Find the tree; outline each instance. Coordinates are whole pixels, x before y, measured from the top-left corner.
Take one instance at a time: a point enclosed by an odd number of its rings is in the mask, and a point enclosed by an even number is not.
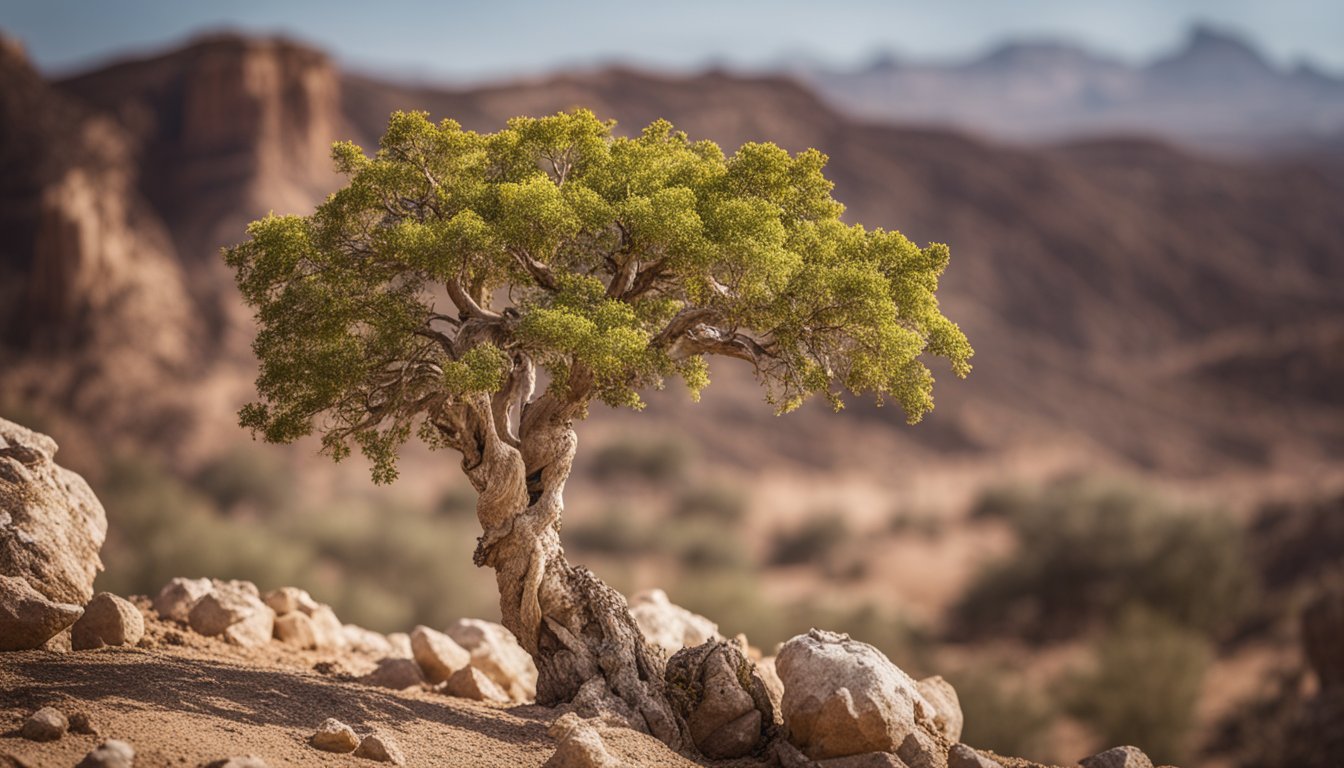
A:
[[[788,412],[816,393],[840,409],[845,392],[895,400],[914,424],[932,407],[932,375],[920,358],[925,352],[947,358],[955,375],[966,375],[972,350],[958,327],[941,314],[934,292],[950,253],[941,243],[918,248],[899,233],[843,224],[819,151],[790,154],[770,143],[748,143],[729,158],[711,141],[692,141],[662,120],[625,139],[585,109],[538,119],[518,118],[493,135],[466,131],[450,119],[433,125],[423,113],[395,113],[373,158],[351,142],[334,145],[335,165],[350,181],[309,216],[270,216],[249,226],[250,240],[225,252],[246,301],[257,310],[258,401],[240,411],[241,423],[269,441],[288,442],[318,430],[324,451],[339,461],[356,445],[371,462],[374,482],[393,481],[398,450],[411,436],[462,453],[462,468],[479,494],[477,512],[482,529],[474,561],[496,570],[503,622],[537,661],[539,703],[570,701],[587,684],[668,744],[684,745],[683,728],[663,692],[663,660],[645,646],[621,596],[587,571],[567,564],[559,540],[563,490],[577,446],[574,424],[594,401],[641,409],[640,391],[679,377],[696,397],[709,382],[707,356],[731,357],[751,365],[776,411]],[[536,395],[539,368],[545,390]]]

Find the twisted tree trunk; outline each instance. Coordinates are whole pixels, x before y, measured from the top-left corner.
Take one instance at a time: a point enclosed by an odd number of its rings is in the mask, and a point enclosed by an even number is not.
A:
[[[620,715],[633,726],[680,750],[689,746],[685,725],[669,704],[664,687],[664,659],[647,645],[622,596],[587,570],[567,563],[559,537],[564,488],[578,443],[572,424],[584,401],[573,377],[562,395],[549,391],[532,403],[512,386],[492,401],[484,395],[442,410],[434,419],[442,434],[463,453],[462,467],[479,494],[477,513],[483,532],[474,556],[477,565],[495,569],[503,623],[533,657],[538,669],[537,700],[543,706],[581,700],[587,705]],[[517,438],[509,430],[510,412],[516,406],[521,413]],[[524,389],[531,389],[529,371]]]

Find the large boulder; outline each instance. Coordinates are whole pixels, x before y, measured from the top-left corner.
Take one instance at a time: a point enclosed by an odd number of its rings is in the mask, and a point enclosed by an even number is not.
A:
[[[136,645],[143,636],[145,629],[143,618],[138,608],[127,600],[107,592],[96,594],[85,608],[83,614],[72,627],[72,650],[87,650],[110,646]]]
[[[52,601],[31,587],[25,578],[14,576],[0,575],[0,651],[30,650],[40,648],[51,639],[73,624],[81,615],[83,609],[77,605]]]
[[[93,597],[93,580],[102,568],[99,552],[108,529],[105,511],[83,478],[53,462],[58,447],[51,438],[0,418],[0,575],[24,578],[30,587],[54,603],[84,605]]]
[[[634,594],[629,601],[630,612],[647,642],[662,649],[668,658],[683,648],[698,646],[710,640],[721,638],[716,624],[708,619],[672,603],[662,589],[650,589]]]
[[[695,647],[682,649],[669,660],[665,673],[669,699],[688,726],[692,740],[705,756],[715,759],[729,759],[743,757],[763,747],[774,732],[773,707],[766,686],[738,645],[731,641],[713,640]]]
[[[189,624],[194,631],[207,636],[220,636],[230,643],[245,647],[253,647],[263,645],[271,640],[274,629],[275,613],[260,598],[254,585],[248,582],[223,582],[217,581],[210,592],[198,600],[189,613]]]
[[[946,747],[940,743],[941,733],[935,722],[937,709],[923,697],[916,682],[875,648],[845,635],[814,629],[783,644],[776,659],[776,669],[784,687],[781,712],[788,739],[810,758],[818,760],[875,752],[897,752],[906,763],[946,764]]]
[[[477,619],[461,619],[446,628],[446,633],[454,641],[471,654],[471,665],[485,673],[515,701],[522,702],[534,699],[536,695],[537,670],[531,657],[519,644],[511,632],[501,625]]]

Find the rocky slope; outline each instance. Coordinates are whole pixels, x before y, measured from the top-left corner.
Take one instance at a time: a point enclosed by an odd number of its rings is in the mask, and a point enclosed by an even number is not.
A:
[[[201,374],[170,389],[156,367],[117,365],[112,374],[103,344],[79,344],[95,363],[79,381],[87,396],[53,387],[3,387],[20,406],[43,398],[84,420],[81,431],[115,432],[105,414],[132,399],[120,380],[135,370],[139,409],[173,394],[194,403],[189,420],[201,444],[233,436],[232,411],[248,396],[250,327],[215,250],[243,237],[243,224],[268,210],[305,212],[336,182],[324,160],[329,140],[350,135],[371,146],[392,109],[421,109],[491,131],[512,115],[587,106],[631,132],[658,116],[727,145],[770,138],[793,150],[816,146],[831,155],[830,172],[852,220],[900,229],[917,241],[947,240],[954,255],[941,295],[979,350],[972,378],[939,388],[940,408],[917,431],[898,428],[899,414],[859,406],[838,419],[819,407],[776,421],[743,371],[724,365],[696,416],[688,419],[684,397],[656,396],[645,425],[673,424],[730,461],[757,467],[780,462],[831,466],[909,458],[975,457],[1061,446],[1078,455],[1176,474],[1253,470],[1297,472],[1333,463],[1344,446],[1344,407],[1326,386],[1344,322],[1338,285],[1344,272],[1344,235],[1332,220],[1344,201],[1344,184],[1331,172],[1299,163],[1238,164],[1200,159],[1167,146],[1136,141],[1098,141],[1039,149],[1008,149],[954,133],[862,124],[838,114],[792,80],[714,75],[674,79],[618,70],[466,90],[412,87],[341,73],[323,54],[281,41],[217,36],[161,56],[118,64],[49,86],[18,65],[5,71],[41,101],[92,114],[118,139],[122,183],[145,212],[130,238],[140,250],[172,258],[139,258],[128,272],[143,281],[177,270],[186,291],[168,279],[150,318],[128,319],[90,305],[102,332],[139,350],[183,347],[150,339],[193,339],[199,325],[206,335],[186,356]],[[29,206],[11,209],[9,267],[58,262],[32,246],[42,216]],[[42,313],[4,319],[10,354],[28,362],[33,354],[12,340],[35,335],[36,318],[60,312],[60,300],[42,299]],[[21,111],[9,111],[4,122],[35,144],[14,161],[56,153]],[[62,285],[105,285],[92,262],[55,280]],[[602,410],[594,418],[619,428],[629,416]],[[82,222],[108,215],[90,210],[75,217]],[[36,369],[64,370],[48,359]]]

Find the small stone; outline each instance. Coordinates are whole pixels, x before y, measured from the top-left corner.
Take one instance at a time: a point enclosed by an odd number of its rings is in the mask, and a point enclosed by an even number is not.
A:
[[[34,712],[26,719],[21,728],[21,734],[24,738],[34,741],[52,741],[60,739],[67,731],[69,723],[65,715],[59,710],[52,707],[43,707]]]
[[[512,633],[502,625],[477,619],[460,619],[445,629],[445,633],[471,655],[471,665],[481,670],[510,695],[514,701],[522,702],[534,699],[536,694],[537,669],[530,655],[520,645]]]
[[[935,728],[951,742],[959,742],[964,723],[964,718],[957,694],[952,685],[940,676],[932,676],[919,681],[917,686],[920,693],[928,703],[932,705],[935,711],[925,715],[930,715]]]
[[[461,646],[450,637],[433,629],[421,625],[416,627],[409,635],[414,659],[420,666],[429,682],[435,684],[444,682],[456,672],[470,665],[473,655]]]
[[[766,688],[776,714],[780,713],[784,689],[783,683],[780,679],[775,666],[776,656],[767,656],[756,662],[756,671]]]
[[[198,600],[210,592],[213,586],[210,580],[205,578],[190,579],[178,577],[173,579],[163,587],[153,601],[153,607],[160,617],[164,619],[187,623],[190,612]]]
[[[398,632],[388,634],[386,638],[391,648],[389,656],[408,659],[413,658],[413,651],[410,638],[407,633]]]
[[[284,643],[302,649],[313,649],[317,647],[316,630],[312,620],[308,615],[298,612],[290,612],[277,617],[274,622],[274,638]]]
[[[871,752],[841,757],[821,760],[816,763],[821,768],[909,768],[897,755],[887,752]]]
[[[352,728],[333,718],[327,718],[318,728],[310,739],[310,743],[313,747],[325,751],[339,753],[351,753],[359,746],[360,741]]]
[[[310,615],[320,606],[307,591],[294,587],[283,587],[267,592],[263,600],[279,617],[296,612],[300,612],[306,615]]]
[[[509,703],[511,700],[508,694],[486,675],[475,667],[467,666],[458,670],[447,678],[440,690],[451,696],[477,701],[487,701],[499,703]]]
[[[269,768],[263,759],[254,755],[249,755],[220,759],[207,764],[204,768]]]
[[[245,647],[256,647],[269,642],[273,636],[275,615],[273,611],[261,601],[255,593],[257,588],[249,582],[216,582],[211,592],[199,599],[189,613],[189,621],[193,630],[205,636],[223,636],[228,642]]]
[[[564,715],[549,727],[547,733],[558,742],[556,752],[548,759],[542,768],[620,768],[621,763],[608,752],[597,729],[571,712]]]
[[[25,578],[16,576],[0,576],[0,651],[30,650],[42,647],[49,640],[73,624],[82,615],[82,610],[78,605],[54,602],[32,588]]]
[[[1079,764],[1085,768],[1153,768],[1153,764],[1148,756],[1135,746],[1118,746],[1081,760]]]
[[[100,730],[92,721],[88,714],[82,711],[73,713],[68,717],[69,728],[69,732],[78,734],[98,736],[101,735]]]
[[[419,688],[426,682],[419,666],[412,659],[398,658],[386,658],[379,661],[375,669],[360,679],[365,684],[398,690],[410,688]]]
[[[380,762],[385,762],[400,766],[405,765],[405,758],[396,744],[389,736],[375,732],[364,737],[354,753],[355,757],[360,757]]]
[[[984,755],[967,745],[958,743],[951,747],[948,757],[948,768],[1004,768],[1000,763]]]
[[[76,768],[132,768],[135,754],[131,745],[124,741],[113,739],[108,739],[91,751],[77,764]]]
[[[143,618],[138,608],[126,600],[108,592],[103,592],[95,595],[85,608],[83,615],[72,626],[72,650],[89,650],[109,646],[134,646],[144,635],[145,628]]]
[[[384,635],[353,624],[346,624],[338,627],[337,631],[342,641],[350,650],[380,658],[385,657],[390,654],[392,650],[391,645]]]
[[[343,650],[349,648],[350,644],[345,635],[344,628],[331,607],[325,604],[318,604],[309,616],[313,625],[317,650],[332,651]]]
[[[916,727],[904,739],[896,751],[900,758],[911,768],[948,768],[948,746],[941,736],[922,727]]]

